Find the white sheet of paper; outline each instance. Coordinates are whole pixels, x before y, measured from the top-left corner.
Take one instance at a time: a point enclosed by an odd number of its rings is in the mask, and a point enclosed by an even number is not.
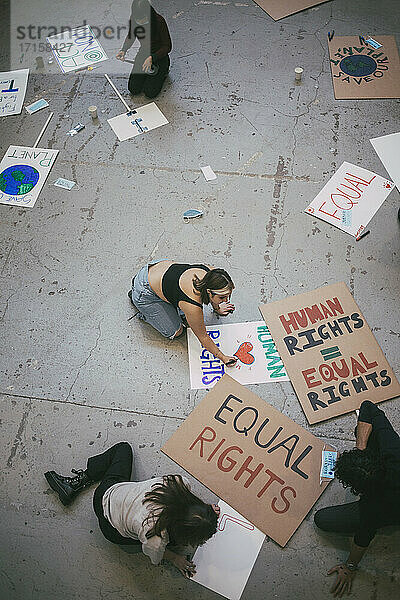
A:
[[[109,119],[108,122],[121,142],[141,134],[169,123],[165,116],[154,102],[153,102],[139,108],[134,109],[135,113],[131,115],[125,113]]]
[[[35,203],[58,154],[59,150],[38,148],[14,146],[10,146],[4,156],[0,164],[0,203],[19,206],[29,207],[33,207]]]
[[[217,176],[209,165],[208,166],[202,167],[201,166],[201,170],[206,180],[209,181],[217,179]]]
[[[236,365],[232,367],[227,367],[218,359],[202,347],[198,339],[189,328],[187,332],[191,389],[209,389],[213,387],[225,372],[243,385],[250,384],[283,381],[289,381],[282,361],[264,321],[217,325],[206,326],[207,333],[226,356],[239,356]]]
[[[197,549],[192,560],[196,566],[196,574],[192,580],[224,596],[230,600],[239,600],[241,596],[264,541],[265,535],[221,499],[218,504],[221,510],[216,534],[202,546]]]
[[[21,113],[22,107],[25,97],[29,73],[29,69],[18,70],[5,72],[0,72],[0,117],[12,115]]]
[[[344,162],[311,203],[305,210],[308,214],[322,219],[357,238],[365,229],[367,225],[384,201],[394,186],[392,182],[368,170],[350,163]]]
[[[58,63],[62,72],[66,73],[87,67],[98,63],[107,60],[107,55],[88,24],[47,38],[47,41],[51,46],[54,56]]]
[[[386,170],[400,192],[400,132],[391,134],[371,139],[369,139],[384,166]]]

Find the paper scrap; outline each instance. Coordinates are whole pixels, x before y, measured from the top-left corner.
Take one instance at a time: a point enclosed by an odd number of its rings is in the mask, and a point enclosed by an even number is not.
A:
[[[27,112],[30,114],[32,114],[44,108],[49,106],[49,104],[45,99],[41,99],[37,101],[28,106],[25,107]]]
[[[322,460],[320,476],[321,479],[334,479],[335,476],[334,471],[338,453],[337,451],[332,451],[322,450]]]
[[[382,44],[381,44],[372,38],[369,38],[365,40],[365,42],[375,49],[382,47]]]
[[[64,189],[71,190],[76,184],[76,182],[61,178],[58,178],[54,183],[53,185],[57,187],[60,187]]]
[[[209,181],[217,179],[217,176],[212,169],[211,166],[207,165],[209,166],[201,167],[201,170],[206,180]]]

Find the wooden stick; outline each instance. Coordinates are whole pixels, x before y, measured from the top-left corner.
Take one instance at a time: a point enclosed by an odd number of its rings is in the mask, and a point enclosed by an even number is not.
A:
[[[54,113],[52,111],[49,116],[40,133],[36,140],[36,141],[33,146],[35,148],[37,147],[39,142],[45,131],[49,123],[52,118]]]
[[[129,106],[119,92],[116,87],[111,80],[108,75],[109,74],[104,74],[104,75],[116,93],[119,98],[127,109],[128,112],[131,112],[132,109]]]

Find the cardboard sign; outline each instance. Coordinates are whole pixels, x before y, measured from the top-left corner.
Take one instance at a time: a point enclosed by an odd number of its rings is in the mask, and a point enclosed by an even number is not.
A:
[[[326,2],[327,0],[261,0],[254,0],[257,5],[275,20],[279,20],[287,16],[291,15],[309,8]]]
[[[400,394],[400,386],[391,368],[345,283],[341,282],[319,288],[312,291],[260,306],[260,310],[271,332],[302,407],[310,425],[357,409],[364,400],[368,399],[376,403],[392,398]]]
[[[108,120],[108,122],[114,131],[120,141],[124,141],[142,134],[166,124],[168,124],[168,121],[156,104],[153,102],[138,108],[133,111],[119,115]]]
[[[390,175],[399,191],[400,191],[400,132],[399,132],[372,139],[370,141],[389,175]]]
[[[3,158],[0,164],[0,203],[19,206],[29,207],[33,207],[35,203],[58,154],[59,150],[38,148],[14,146],[10,146]]]
[[[12,115],[21,113],[22,107],[25,97],[29,72],[29,69],[23,69],[14,71],[2,72],[0,74],[0,117]]]
[[[89,25],[85,25],[47,38],[47,41],[51,46],[54,56],[58,63],[62,72],[66,73],[91,66],[100,62],[107,60],[107,56],[101,45],[96,38]]]
[[[225,355],[238,357],[235,367],[227,367],[203,347],[190,328],[187,332],[191,389],[208,389],[214,386],[226,371],[237,381],[242,384],[251,384],[282,381],[289,381],[282,361],[275,347],[271,334],[263,321],[207,326],[206,329],[209,336]]]
[[[332,449],[226,374],[204,398],[163,447],[162,451],[185,469],[263,532],[282,546],[286,544],[326,487],[327,482],[320,483],[322,449]]]
[[[311,203],[304,211],[331,224],[355,237],[359,237],[367,225],[394,187],[392,182],[368,170],[350,163],[344,162]]]
[[[377,36],[382,46],[378,49],[371,48],[361,36],[335,36],[328,43],[332,76],[333,82],[335,99],[362,99],[385,98],[400,98],[400,62],[395,36]]]
[[[231,600],[239,600],[242,594],[265,538],[265,535],[246,519],[222,500],[218,504],[220,512],[216,534],[202,546],[198,547],[192,560],[196,566],[196,573],[191,579]]]

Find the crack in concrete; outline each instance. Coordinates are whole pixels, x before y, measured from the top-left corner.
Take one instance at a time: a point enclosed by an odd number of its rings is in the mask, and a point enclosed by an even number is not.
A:
[[[79,402],[48,398],[42,397],[17,394],[13,394],[8,392],[0,392],[0,396],[23,399],[35,400],[42,402],[47,402],[55,404],[62,404],[70,406],[75,406],[83,408],[105,411],[107,411],[153,417],[183,421],[187,418],[173,415],[168,415],[130,409],[127,409],[81,403]]]
[[[222,175],[230,177],[241,177],[265,180],[277,180],[277,174],[253,173],[245,173],[241,171],[229,171],[215,170],[213,171],[218,175]],[[189,168],[183,170],[172,167],[158,166],[157,167],[140,165],[136,165],[137,170],[142,170],[147,169],[156,172],[183,173],[195,173],[201,175],[201,171],[198,169],[193,169]],[[311,181],[310,176],[308,175],[290,175],[286,174],[278,177],[278,179],[286,181],[298,181],[310,183],[319,183],[319,181]],[[132,171],[132,166],[124,163],[117,164],[113,164],[115,167]],[[96,162],[96,166],[105,167],[110,167],[109,163],[103,162]],[[93,166],[93,163],[86,161],[80,161],[79,164],[85,166]],[[75,164],[73,161],[64,160],[59,162],[62,164],[68,165]]]
[[[31,401],[29,401],[28,407],[23,414],[19,425],[18,430],[13,443],[7,462],[8,467],[13,467],[13,460],[15,457],[18,447],[18,446],[22,444],[22,436],[25,429],[28,415],[31,409]]]
[[[66,397],[65,402],[67,402],[72,392],[73,387],[74,387],[82,369],[83,369],[92,355],[92,354],[97,347],[101,336],[101,322],[99,322],[97,326],[98,332],[99,332],[94,345],[90,350],[89,353],[85,359],[82,363],[78,368],[77,373]]]
[[[0,318],[0,322],[2,322],[3,321],[8,310],[9,304],[10,299],[20,290],[16,290],[10,294],[6,300],[5,305],[5,307],[3,313]]]

